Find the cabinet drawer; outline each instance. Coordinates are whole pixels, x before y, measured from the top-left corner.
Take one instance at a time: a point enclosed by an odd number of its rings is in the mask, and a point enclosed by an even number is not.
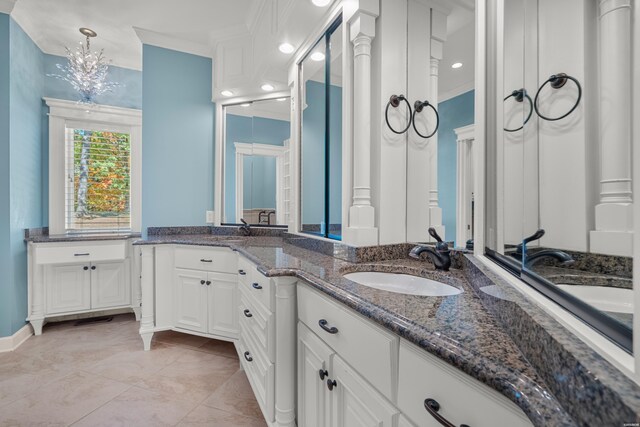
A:
[[[272,312],[274,305],[272,301],[271,279],[259,273],[255,266],[252,265],[246,269],[241,269],[246,273],[245,275],[239,274],[239,281],[240,287],[246,291],[251,297],[267,311]]]
[[[417,347],[403,340],[400,346],[400,359],[398,400],[401,411],[417,425],[431,427],[441,426],[425,409],[424,403],[427,398],[436,400],[440,406],[439,413],[455,425],[465,424],[475,427],[493,427],[499,425],[515,427],[531,427],[531,423],[521,409],[501,394]]]
[[[300,320],[338,353],[346,361],[353,366],[381,392],[394,403],[396,395],[396,384],[398,360],[398,337],[372,324],[347,308],[331,301],[326,297],[313,290],[307,285],[299,285],[298,290],[298,313]],[[336,327],[337,331],[332,334],[319,325],[320,320],[326,320],[325,328]]]
[[[174,254],[176,267],[181,268],[208,271],[224,272],[233,274],[237,274],[237,254],[227,248],[181,247],[177,247]]]
[[[34,259],[37,264],[52,264],[85,263],[99,261],[124,260],[126,256],[126,241],[105,242],[93,242],[89,244],[39,244],[34,246]]]
[[[274,339],[275,335],[273,314],[267,311],[258,304],[254,303],[251,298],[247,295],[244,289],[240,292],[239,318],[244,332],[251,334],[254,340],[265,354],[269,361],[275,362],[275,350]]]
[[[266,420],[270,423],[274,421],[275,403],[275,372],[274,365],[266,360],[262,352],[256,349],[256,346],[249,335],[242,334],[238,343],[239,347],[241,364],[245,371],[264,416]]]

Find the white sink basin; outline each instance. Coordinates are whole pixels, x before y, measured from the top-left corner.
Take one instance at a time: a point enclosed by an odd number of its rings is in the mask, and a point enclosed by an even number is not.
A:
[[[462,290],[452,286],[437,281],[415,276],[404,274],[377,272],[356,272],[343,275],[346,278],[362,285],[386,291],[404,294],[427,296],[448,296],[460,294]]]
[[[624,313],[633,314],[633,290],[629,289],[599,286],[570,285],[564,284],[557,284],[559,288],[602,311],[620,313]]]

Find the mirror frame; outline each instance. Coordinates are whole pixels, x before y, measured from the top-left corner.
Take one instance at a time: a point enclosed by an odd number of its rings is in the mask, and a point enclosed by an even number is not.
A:
[[[226,132],[226,108],[229,107],[249,102],[276,100],[278,98],[288,97],[291,106],[293,99],[291,91],[277,91],[262,95],[237,97],[216,101],[216,117],[214,161],[215,168],[214,175],[215,182],[214,189],[214,226],[236,226],[242,224],[231,223],[223,221],[224,217],[224,181],[225,167],[224,163]],[[251,224],[252,227],[288,228],[288,224],[273,225],[257,224]],[[290,118],[290,135],[294,130],[294,115],[291,111]]]

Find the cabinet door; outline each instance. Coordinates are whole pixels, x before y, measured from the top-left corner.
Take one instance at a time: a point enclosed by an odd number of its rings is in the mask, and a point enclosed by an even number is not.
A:
[[[329,391],[326,385],[326,381],[332,373],[328,371],[330,358],[334,352],[308,328],[299,321],[298,326],[298,427],[326,427],[329,416],[328,405]],[[319,376],[322,370],[324,379]]]
[[[50,265],[45,268],[45,276],[46,314],[52,314],[81,311],[90,309],[90,284],[89,263],[85,265],[81,264],[70,264]]]
[[[127,277],[126,264],[122,261],[117,262],[112,262],[92,263],[91,268],[91,307],[94,309],[126,306],[131,304],[130,282]]]
[[[199,271],[182,269],[175,269],[175,294],[174,317],[176,327],[203,333],[207,333],[207,289],[206,282],[208,273]]]
[[[392,427],[396,425],[400,414],[382,395],[366,382],[366,380],[357,373],[338,356],[333,356],[329,377],[331,381],[335,381],[335,385],[329,393],[331,401],[331,421],[330,426],[335,427]]]
[[[238,336],[239,331],[238,318],[238,309],[239,301],[237,276],[223,273],[208,273],[207,279],[208,295],[208,333],[234,338]]]

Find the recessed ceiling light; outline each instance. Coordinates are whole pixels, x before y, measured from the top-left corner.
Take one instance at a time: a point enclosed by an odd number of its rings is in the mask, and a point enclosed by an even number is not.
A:
[[[244,103],[239,105],[242,107],[246,107],[245,108],[250,106],[252,104],[250,103]]]
[[[319,7],[323,7],[329,5],[327,4],[331,3],[331,0],[312,0],[312,3],[317,6]]]
[[[456,62],[451,65],[451,68],[456,69],[460,68],[464,65],[460,62]]]
[[[283,102],[281,101],[286,101],[287,98],[285,97],[281,97],[283,98],[277,98],[276,101]]]
[[[280,43],[279,48],[280,52],[287,54],[293,53],[295,49],[294,46],[289,43],[284,42],[286,43]]]
[[[315,52],[310,56],[311,60],[316,61],[321,61],[325,59],[325,55],[321,52]]]
[[[261,86],[262,90],[267,91],[272,91],[274,90],[274,86],[270,84],[266,83],[268,84],[264,84]]]
[[[228,90],[223,90],[222,92],[221,90],[221,95],[227,97],[233,96],[234,93],[232,91]]]

